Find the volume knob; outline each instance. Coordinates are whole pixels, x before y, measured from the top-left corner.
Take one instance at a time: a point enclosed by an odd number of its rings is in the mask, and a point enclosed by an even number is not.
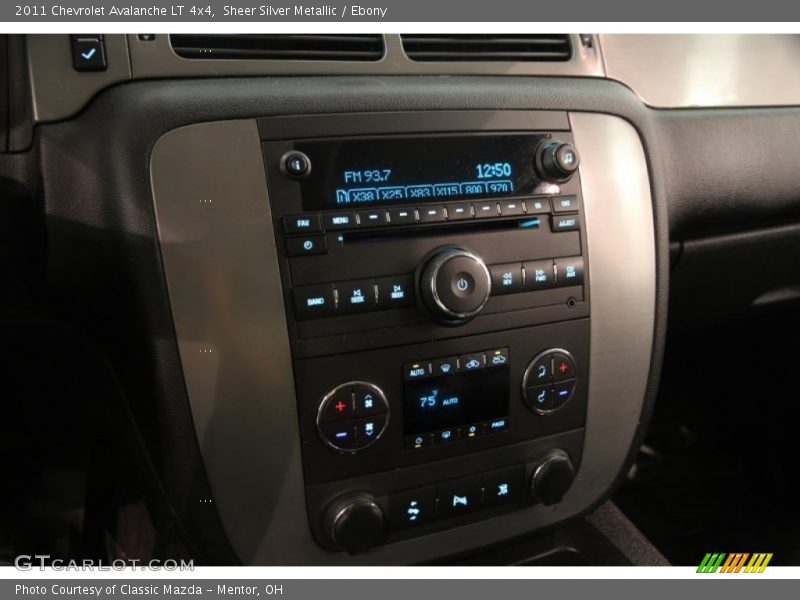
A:
[[[477,315],[488,301],[491,291],[491,278],[488,268],[480,257],[465,249],[454,247],[439,250],[424,267],[420,279],[420,294],[425,305],[437,320],[445,324],[453,325],[465,322]]]

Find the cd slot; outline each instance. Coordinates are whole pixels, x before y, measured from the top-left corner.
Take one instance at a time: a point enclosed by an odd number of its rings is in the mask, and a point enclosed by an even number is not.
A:
[[[433,224],[418,224],[405,227],[396,227],[389,229],[356,230],[339,233],[339,241],[344,244],[349,243],[383,241],[398,239],[434,237],[444,234],[451,235],[455,233],[484,233],[488,231],[505,230],[535,230],[540,228],[542,224],[541,215],[516,218],[465,222],[448,222]]]

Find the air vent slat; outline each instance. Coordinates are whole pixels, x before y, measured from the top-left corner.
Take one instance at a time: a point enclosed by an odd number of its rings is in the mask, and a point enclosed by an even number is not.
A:
[[[410,34],[401,36],[404,50],[409,59],[416,61],[445,62],[450,61],[469,61],[528,62],[545,61],[550,62],[571,60],[572,48],[569,35],[473,35]]]
[[[382,35],[265,35],[249,34],[241,35],[207,34],[177,34],[169,36],[173,50],[181,58],[198,59],[279,60],[343,61],[378,61],[384,56],[384,44]]]

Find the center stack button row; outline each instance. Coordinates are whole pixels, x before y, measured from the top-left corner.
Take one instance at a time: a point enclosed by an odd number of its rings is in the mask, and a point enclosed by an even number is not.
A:
[[[357,280],[295,287],[293,293],[295,313],[297,320],[303,320],[349,314],[355,314],[384,309],[400,308],[414,305],[415,301],[412,275],[399,275],[372,279]]]

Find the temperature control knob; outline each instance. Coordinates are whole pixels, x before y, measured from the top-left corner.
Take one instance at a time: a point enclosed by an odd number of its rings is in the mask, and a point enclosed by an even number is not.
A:
[[[533,497],[546,505],[556,504],[560,501],[571,486],[575,477],[575,469],[568,454],[564,450],[557,449],[550,452],[534,469],[530,483],[530,490]]]
[[[420,280],[420,295],[425,305],[437,320],[445,324],[455,325],[468,321],[479,313],[488,300],[491,292],[491,278],[488,268],[480,257],[469,251],[461,248],[452,247],[438,250],[422,269]]]
[[[371,495],[364,493],[355,493],[341,497],[330,504],[323,518],[322,529],[326,544],[332,548],[354,554],[364,552],[376,545],[383,533],[384,527],[384,515],[380,506]]]
[[[536,153],[535,165],[537,174],[545,181],[556,183],[566,182],[577,171],[580,161],[579,154],[572,144],[556,141],[548,141],[539,146]]]

